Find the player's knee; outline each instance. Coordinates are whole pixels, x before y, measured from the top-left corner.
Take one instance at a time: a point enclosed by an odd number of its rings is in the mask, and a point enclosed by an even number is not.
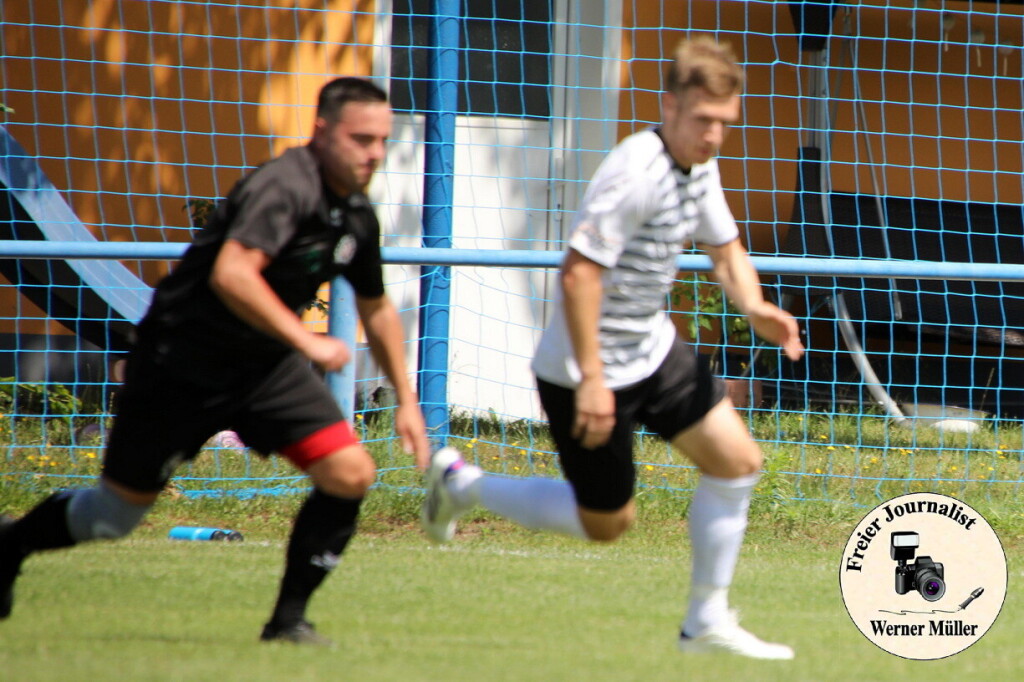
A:
[[[631,502],[624,507],[612,512],[597,512],[580,510],[580,518],[588,539],[598,542],[613,542],[623,535],[633,525],[635,518],[635,506]]]
[[[75,491],[68,505],[68,528],[73,539],[78,542],[100,539],[117,539],[128,535],[139,523],[152,506],[129,503],[103,484],[93,488]]]
[[[595,526],[585,528],[588,539],[597,542],[613,542],[619,539],[632,525],[632,521],[624,520],[618,523]]]
[[[353,470],[345,472],[341,479],[341,484],[345,490],[350,492],[345,496],[355,498],[364,496],[375,482],[376,476],[376,468],[372,461],[368,457],[366,462]]]
[[[760,472],[763,464],[763,454],[755,442],[751,441],[744,446],[731,452],[728,457],[724,457],[715,463],[712,471],[704,471],[720,478],[738,478],[752,475]]]
[[[376,480],[376,467],[372,458],[362,446],[353,446],[330,454],[313,464],[307,471],[318,488],[327,494],[350,499],[362,499]]]
[[[763,465],[763,456],[759,447],[754,446],[744,453],[744,456],[739,458],[736,463],[736,477],[748,476],[760,472]]]

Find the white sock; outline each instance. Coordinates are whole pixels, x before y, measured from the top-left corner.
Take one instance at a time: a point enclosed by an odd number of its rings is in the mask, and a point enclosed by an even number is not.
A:
[[[588,538],[579,518],[575,496],[570,484],[566,481],[543,478],[509,478],[484,474],[472,487],[480,504],[495,513],[531,529],[552,531],[583,539]]]
[[[759,473],[729,480],[704,474],[701,478],[694,494],[689,513],[689,521],[693,559],[693,572],[689,607],[682,631],[694,637],[708,627],[723,620],[728,614],[728,588],[731,582],[747,524],[747,515],[752,490],[759,477]]]

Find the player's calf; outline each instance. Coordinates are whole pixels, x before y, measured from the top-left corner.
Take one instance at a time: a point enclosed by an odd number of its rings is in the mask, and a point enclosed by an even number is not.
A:
[[[6,516],[0,524],[0,619],[9,617],[13,604],[13,587],[25,559],[33,552],[63,548],[94,539],[112,539],[122,537],[131,531],[149,509],[149,505],[135,505],[125,501],[103,484],[94,488],[56,493],[47,498],[20,519],[14,521]]]
[[[15,522],[13,518],[4,515],[0,517],[0,619],[5,619],[9,617],[13,607],[13,589],[14,583],[19,573],[24,554],[16,550],[7,540],[7,531]]]
[[[152,506],[133,504],[127,501],[108,487],[102,483],[94,488],[74,491],[68,502],[67,525],[70,536],[75,542],[84,542],[99,539],[119,539],[129,534],[138,524]]]
[[[270,620],[266,625],[261,638],[265,641],[277,639],[300,643],[326,643],[314,641],[319,637],[305,618],[306,609],[314,592],[339,563],[341,556],[355,532],[361,500],[341,498],[314,489],[297,515],[287,549],[285,570],[281,583],[278,599]]]

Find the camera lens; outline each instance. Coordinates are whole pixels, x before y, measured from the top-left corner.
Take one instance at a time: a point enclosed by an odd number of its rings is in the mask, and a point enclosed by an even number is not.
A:
[[[928,568],[918,572],[917,579],[917,585],[918,591],[923,598],[928,601],[936,601],[942,598],[945,592],[946,587],[944,582],[933,569]]]

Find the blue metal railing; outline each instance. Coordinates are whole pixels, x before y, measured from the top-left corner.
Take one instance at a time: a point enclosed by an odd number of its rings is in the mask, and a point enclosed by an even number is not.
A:
[[[982,281],[1024,281],[1024,266],[1017,264],[971,263],[898,260],[803,257],[752,256],[751,260],[762,275],[787,275],[810,276]],[[0,258],[168,260],[178,260],[189,245],[182,243],[142,242],[65,242],[0,240]],[[383,261],[388,264],[477,266],[544,268],[558,267],[562,259],[562,251],[478,249],[439,249],[408,247],[383,247],[382,252]],[[683,272],[707,272],[711,270],[711,260],[704,255],[688,254],[677,257],[677,267]]]

